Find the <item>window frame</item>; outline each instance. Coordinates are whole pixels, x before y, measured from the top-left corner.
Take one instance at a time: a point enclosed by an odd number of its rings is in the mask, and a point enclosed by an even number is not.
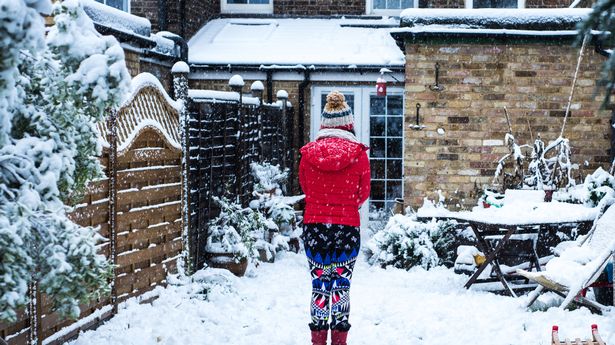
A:
[[[374,4],[374,0],[366,0],[366,14],[368,15],[372,15],[395,16],[400,16],[401,12],[406,8],[398,9],[375,9],[373,8]],[[413,0],[413,7],[411,8],[419,8],[419,0]]]
[[[129,13],[131,13],[131,0],[122,0],[123,2],[123,9],[118,9],[119,10]],[[94,0],[97,2],[115,9],[117,9],[117,8],[114,7],[107,4],[107,1],[109,0],[104,0],[98,1],[100,0]]]
[[[473,4],[474,1],[472,0],[464,0],[464,4],[466,9],[474,9]],[[525,8],[526,2],[525,0],[517,0],[517,9],[521,9]]]
[[[221,13],[231,13],[254,14],[273,14],[273,0],[269,0],[269,4],[229,4],[227,0],[220,0],[220,7]]]

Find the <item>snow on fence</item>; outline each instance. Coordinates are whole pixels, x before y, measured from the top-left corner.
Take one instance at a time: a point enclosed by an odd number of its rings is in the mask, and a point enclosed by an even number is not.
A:
[[[107,122],[97,125],[105,148],[100,160],[106,171],[106,177],[91,183],[85,196],[71,214],[71,218],[80,225],[98,227],[107,241],[99,247],[117,266],[113,278],[113,290],[110,296],[81,307],[81,317],[79,321],[64,320],[51,309],[51,296],[47,296],[38,291],[32,291],[33,301],[29,310],[20,313],[18,321],[12,324],[0,324],[0,338],[7,340],[9,344],[60,344],[80,331],[97,325],[112,316],[117,310],[117,304],[129,298],[141,295],[164,283],[168,272],[176,271],[176,265],[182,249],[181,204],[181,150],[179,120],[182,107],[181,102],[175,102],[166,93],[156,78],[151,75],[144,74],[134,78],[132,96],[116,111],[111,112]]]
[[[185,143],[189,167],[186,178],[188,195],[186,220],[189,234],[189,251],[192,264],[200,267],[204,259],[203,252],[209,221],[218,215],[219,210],[212,200],[212,196],[224,196],[240,201],[245,207],[253,197],[251,194],[254,182],[250,166],[252,162],[269,162],[291,170],[290,182],[294,181],[292,168],[295,152],[292,146],[294,133],[293,112],[292,105],[287,101],[288,93],[278,91],[278,101],[272,104],[263,103],[258,96],[261,90],[258,83],[253,83],[252,96],[247,96],[242,93],[243,80],[236,75],[229,81],[233,92],[227,92],[204,90],[187,90],[186,85],[183,90],[175,93],[184,94],[189,105],[185,121],[188,137]]]

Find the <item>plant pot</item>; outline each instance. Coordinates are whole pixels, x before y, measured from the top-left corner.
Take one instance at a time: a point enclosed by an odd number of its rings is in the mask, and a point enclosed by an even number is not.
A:
[[[259,258],[260,261],[265,262],[271,263],[275,262],[275,253],[271,253],[271,257],[268,257],[267,254],[267,250],[263,248],[258,248]]]
[[[244,258],[240,259],[239,262],[236,261],[233,253],[215,253],[205,252],[205,258],[207,263],[209,267],[225,269],[229,270],[230,272],[239,277],[242,277],[245,273],[247,269],[248,263],[248,259]]]

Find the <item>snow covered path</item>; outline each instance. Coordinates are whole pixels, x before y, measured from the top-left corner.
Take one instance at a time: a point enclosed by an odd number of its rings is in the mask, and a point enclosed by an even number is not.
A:
[[[527,312],[521,306],[521,300],[482,292],[468,291],[463,288],[466,278],[443,268],[427,271],[416,269],[409,272],[393,269],[385,270],[370,266],[360,257],[353,279],[351,294],[352,312],[349,345],[400,344],[461,344],[497,345],[520,344],[550,344],[551,325],[559,325],[561,338],[590,337],[590,324],[597,323],[605,342],[615,345],[615,311],[603,316],[593,315],[586,309],[568,311],[552,308],[545,312]],[[209,289],[207,302],[198,297],[199,284],[168,287],[153,304],[141,305],[131,302],[111,321],[94,331],[84,333],[72,345],[122,344],[215,345],[219,344],[246,345],[285,344],[292,345],[309,344],[308,313],[310,285],[305,258],[302,254],[287,253],[273,264],[262,264],[257,268],[255,277],[236,278],[210,269],[199,273],[207,279],[216,279],[225,283]]]

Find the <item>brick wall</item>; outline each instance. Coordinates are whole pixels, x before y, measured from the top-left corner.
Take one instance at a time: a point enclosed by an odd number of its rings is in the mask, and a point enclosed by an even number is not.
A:
[[[365,0],[347,0],[343,1],[333,0],[273,0],[274,10],[274,14],[289,15],[358,15],[365,14],[366,10],[366,4]]]
[[[220,0],[185,0],[183,10],[181,7],[182,2],[174,0],[165,0],[165,8],[161,11],[160,9],[159,0],[133,0],[131,3],[131,13],[138,16],[145,17],[152,23],[152,32],[165,31],[170,31],[181,35],[187,40],[191,38],[195,33],[213,17],[219,16],[220,10]],[[184,13],[184,18],[179,14]]]
[[[158,0],[132,0],[130,3],[130,10],[131,14],[149,19],[152,25],[152,32],[158,31],[158,19],[159,13]]]
[[[420,102],[424,130],[405,129],[405,193],[407,201],[417,207],[425,196],[434,198],[433,192],[442,188],[450,205],[473,205],[476,200],[473,192],[475,184],[479,187],[491,183],[497,160],[508,152],[503,142],[507,127],[503,109],[507,107],[515,134],[521,144],[531,144],[529,123],[534,137],[539,133],[546,142],[557,138],[561,127],[579,50],[568,46],[548,45],[544,43],[510,45],[491,43],[487,44],[406,45],[406,121],[414,121],[415,104]],[[595,94],[595,81],[599,76],[600,64],[605,60],[589,47],[583,61],[572,106],[572,112],[564,136],[570,139],[573,153],[573,163],[580,163],[584,175],[601,165],[606,167],[609,162],[610,134],[609,111],[599,111],[601,96]],[[427,86],[434,83],[434,64],[437,60],[441,66],[440,82],[446,89],[441,92],[433,92]],[[583,167],[585,160],[590,164]]]
[[[126,65],[131,77],[133,77],[139,74],[141,70],[140,67],[140,58],[138,54],[132,51],[126,50],[124,50]]]

